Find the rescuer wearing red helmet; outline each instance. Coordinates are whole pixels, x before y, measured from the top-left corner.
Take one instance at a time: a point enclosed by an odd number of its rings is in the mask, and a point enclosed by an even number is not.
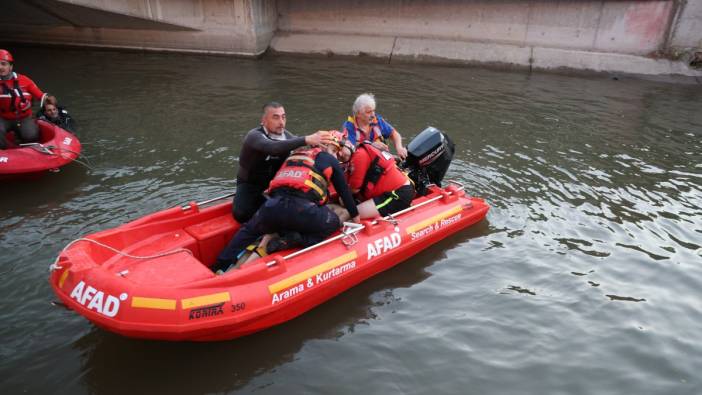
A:
[[[358,205],[358,209],[361,219],[373,218],[379,216],[385,216],[409,207],[415,195],[415,190],[407,175],[398,168],[394,157],[388,152],[380,149],[368,141],[361,142],[356,148],[349,140],[343,140],[337,156],[342,163],[347,163],[346,173],[349,185],[357,200],[363,202]]]
[[[32,117],[32,101],[42,99],[44,94],[31,79],[23,75],[13,72],[14,59],[9,51],[0,48],[0,149],[7,149],[6,131],[14,131],[18,135],[20,142],[35,142],[39,140],[39,129]]]
[[[234,264],[246,247],[263,235],[277,233],[282,235],[267,242],[266,251],[268,253],[300,246],[307,247],[322,241],[341,226],[341,219],[327,205],[329,184],[333,185],[354,221],[359,222],[358,211],[350,190],[345,180],[343,171],[336,157],[341,144],[333,136],[330,142],[323,147],[314,148],[307,146],[299,148],[288,157],[273,178],[267,191],[270,197],[258,210],[251,219],[242,226],[218,257],[217,262],[212,268],[213,271],[226,270]]]

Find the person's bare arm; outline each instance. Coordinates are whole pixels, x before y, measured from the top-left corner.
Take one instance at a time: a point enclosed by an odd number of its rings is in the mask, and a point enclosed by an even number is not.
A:
[[[403,146],[402,142],[402,138],[398,131],[394,129],[390,137],[394,144],[396,152],[400,159],[405,160],[407,156],[407,151],[405,147]]]

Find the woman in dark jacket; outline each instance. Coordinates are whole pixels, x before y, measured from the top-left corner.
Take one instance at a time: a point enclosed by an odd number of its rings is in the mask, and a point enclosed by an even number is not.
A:
[[[48,96],[43,106],[37,115],[38,115],[38,119],[50,122],[66,130],[73,132],[75,127],[74,122],[65,108],[58,106],[57,99],[53,96]]]

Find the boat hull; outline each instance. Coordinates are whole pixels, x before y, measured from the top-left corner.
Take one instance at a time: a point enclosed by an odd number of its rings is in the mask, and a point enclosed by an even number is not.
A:
[[[49,281],[55,293],[64,304],[100,327],[128,337],[170,340],[210,341],[231,339],[257,332],[296,317],[361,282],[401,262],[443,239],[484,219],[490,207],[481,199],[468,197],[458,188],[450,186],[444,189],[434,188],[431,195],[415,200],[415,209],[385,220],[363,222],[363,227],[329,239],[322,245],[294,253],[288,251],[259,259],[219,276],[214,275],[207,266],[212,265],[217,254],[240,226],[231,218],[231,203],[204,208],[191,204],[186,210],[179,207],[162,211],[113,229],[97,233],[75,242],[65,248],[53,266]]]
[[[82,149],[80,141],[74,134],[46,121],[38,120],[37,124],[41,135],[41,145],[11,148],[0,151],[0,179],[5,180],[33,179],[40,177],[49,172],[56,171],[60,168],[77,159]]]

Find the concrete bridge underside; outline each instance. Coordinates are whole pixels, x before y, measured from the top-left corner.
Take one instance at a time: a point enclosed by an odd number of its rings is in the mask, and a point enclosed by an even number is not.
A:
[[[4,0],[0,21],[0,44],[32,43],[226,54],[256,57],[268,50],[283,53],[360,56],[367,55],[389,61],[429,61],[488,64],[545,69],[563,68],[650,74],[675,74],[701,77],[702,60],[702,0],[472,0],[356,0],[352,2],[339,0]]]

